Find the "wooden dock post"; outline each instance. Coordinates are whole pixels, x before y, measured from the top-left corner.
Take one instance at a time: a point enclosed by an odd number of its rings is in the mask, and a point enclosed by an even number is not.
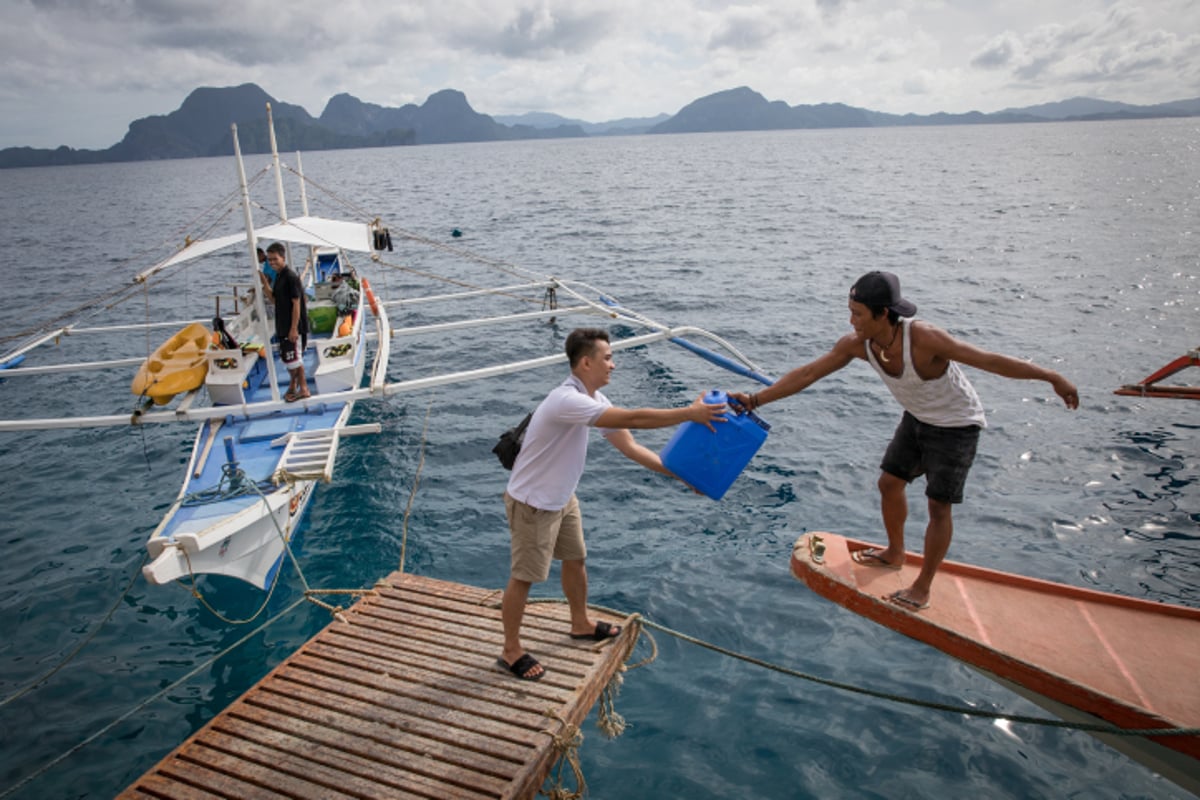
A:
[[[346,623],[336,620],[127,789],[119,798],[345,798],[532,798],[557,759],[554,737],[582,724],[604,688],[629,655],[638,634],[627,627],[616,640],[602,643],[569,639],[569,612],[564,604],[539,603],[528,606],[521,638],[549,671],[541,682],[520,681],[494,666],[502,645],[498,592],[396,572],[345,613]]]

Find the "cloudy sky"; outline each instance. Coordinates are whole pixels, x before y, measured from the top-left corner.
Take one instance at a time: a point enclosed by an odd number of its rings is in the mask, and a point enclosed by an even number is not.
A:
[[[193,88],[255,82],[278,100],[302,105],[316,117],[332,95],[347,91],[362,100],[392,107],[423,100],[445,87],[462,90],[475,110],[496,115],[546,110],[591,122],[675,112],[698,97],[743,85],[789,105],[836,102],[887,112],[992,111],[1082,96],[1145,104],[1200,96],[1200,2],[1193,0],[734,0],[289,0],[288,4],[262,0],[2,0],[0,39],[0,146],[103,148],[119,141],[134,118],[171,112]]]

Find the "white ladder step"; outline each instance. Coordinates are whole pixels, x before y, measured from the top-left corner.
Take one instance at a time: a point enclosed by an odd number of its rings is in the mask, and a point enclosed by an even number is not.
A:
[[[339,430],[333,429],[293,432],[273,441],[273,445],[284,444],[284,450],[275,474],[276,482],[289,478],[299,480],[320,480],[327,483],[332,479],[333,466],[341,436],[379,433],[381,426],[374,424],[347,426]]]

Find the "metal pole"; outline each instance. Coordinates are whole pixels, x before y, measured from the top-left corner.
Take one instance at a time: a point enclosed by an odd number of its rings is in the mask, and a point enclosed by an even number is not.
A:
[[[248,246],[253,269],[255,307],[260,324],[260,333],[264,347],[264,354],[268,371],[272,400],[280,400],[272,350],[270,346],[271,333],[268,326],[257,256],[257,242],[253,224],[253,219],[249,196],[248,185],[237,133],[237,127],[234,123],[231,127],[243,207]]]

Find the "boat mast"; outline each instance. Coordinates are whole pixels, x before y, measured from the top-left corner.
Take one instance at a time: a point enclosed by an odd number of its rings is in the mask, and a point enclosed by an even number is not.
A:
[[[300,151],[296,151],[296,161],[300,192],[302,215],[307,217],[309,213],[305,183],[303,175],[303,171]]]
[[[263,351],[268,371],[272,397],[277,402],[280,398],[273,357],[271,353],[270,342],[271,333],[268,324],[257,255],[257,241],[254,227],[247,180],[238,137],[236,124],[232,124],[231,129],[245,221],[245,227],[250,258],[253,268],[253,291],[255,299],[255,310],[260,324],[259,328],[264,347]]]
[[[276,180],[277,198],[278,202],[280,223],[287,222],[288,218],[286,207],[281,168],[273,123],[273,117],[270,103],[266,103],[269,139],[273,159],[273,163]]]
[[[277,197],[279,210],[279,221],[285,224],[288,220],[288,216],[282,176],[282,171],[273,122],[273,117],[270,103],[267,103],[268,129],[270,145],[276,182]],[[288,249],[288,261],[292,268],[297,269],[289,244]],[[301,274],[298,269],[297,274]]]

